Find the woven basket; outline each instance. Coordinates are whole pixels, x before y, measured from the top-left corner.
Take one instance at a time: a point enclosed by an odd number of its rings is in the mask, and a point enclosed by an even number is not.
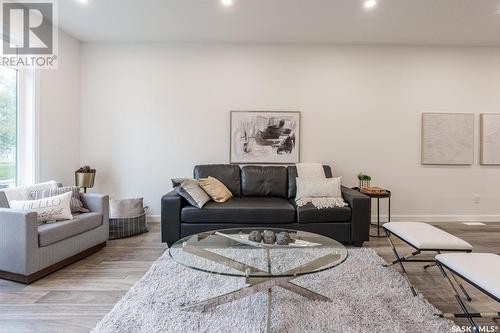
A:
[[[146,217],[147,206],[143,214],[136,217],[128,218],[109,218],[109,240],[115,239],[124,238],[148,232]]]

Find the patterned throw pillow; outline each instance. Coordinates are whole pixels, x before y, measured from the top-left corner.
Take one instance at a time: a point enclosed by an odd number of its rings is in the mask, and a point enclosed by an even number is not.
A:
[[[72,213],[85,213],[90,211],[84,207],[80,195],[80,191],[79,187],[75,186],[67,186],[65,187],[61,187],[53,188],[42,190],[31,191],[28,196],[28,200],[36,200],[55,196],[70,192],[72,193],[71,200],[70,204]]]
[[[9,206],[13,209],[17,209],[27,211],[32,211],[37,213],[38,224],[48,221],[69,220],[73,219],[70,208],[70,204],[72,193],[68,192],[60,195],[37,200],[12,200]]]
[[[219,203],[223,203],[233,197],[232,193],[230,191],[222,182],[217,179],[212,177],[205,178],[199,179],[199,183],[202,188],[215,202]]]
[[[176,178],[172,180],[173,188],[179,195],[183,197],[192,205],[196,207],[201,208],[209,201],[211,200],[209,195],[201,188],[198,181],[193,179],[187,178]]]

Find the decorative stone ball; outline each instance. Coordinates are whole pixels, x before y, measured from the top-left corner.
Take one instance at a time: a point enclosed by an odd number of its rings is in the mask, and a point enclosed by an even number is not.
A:
[[[266,229],[263,233],[263,239],[265,244],[274,244],[276,240],[276,235],[273,231],[267,230]]]
[[[281,232],[276,235],[276,240],[277,244],[282,245],[287,245],[291,243],[291,238],[289,233],[287,232]]]
[[[257,231],[253,231],[249,234],[248,238],[251,242],[252,241],[259,243],[262,241],[262,236],[261,232]]]

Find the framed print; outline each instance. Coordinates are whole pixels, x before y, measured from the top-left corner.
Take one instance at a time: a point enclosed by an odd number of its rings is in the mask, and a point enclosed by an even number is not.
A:
[[[435,165],[472,165],[474,161],[474,114],[462,113],[422,113],[422,132],[421,136],[422,140],[422,164]]]
[[[480,141],[481,148],[480,159],[480,163],[483,165],[500,165],[500,114],[487,114],[485,113],[480,115],[480,126],[481,130]]]
[[[300,112],[296,111],[231,111],[230,120],[230,162],[238,164],[291,164],[300,162]]]

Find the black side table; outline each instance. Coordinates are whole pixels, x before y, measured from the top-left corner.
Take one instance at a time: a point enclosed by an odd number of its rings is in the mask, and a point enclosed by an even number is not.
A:
[[[381,238],[386,237],[385,235],[381,235],[380,232],[380,199],[388,198],[388,222],[391,222],[391,191],[387,190],[386,191],[385,193],[377,194],[361,192],[358,187],[356,187],[352,189],[359,191],[363,194],[366,195],[372,199],[377,199],[377,224],[371,223],[372,226],[376,226],[377,228],[377,234],[375,235],[371,235],[370,233],[370,237],[374,237]]]

